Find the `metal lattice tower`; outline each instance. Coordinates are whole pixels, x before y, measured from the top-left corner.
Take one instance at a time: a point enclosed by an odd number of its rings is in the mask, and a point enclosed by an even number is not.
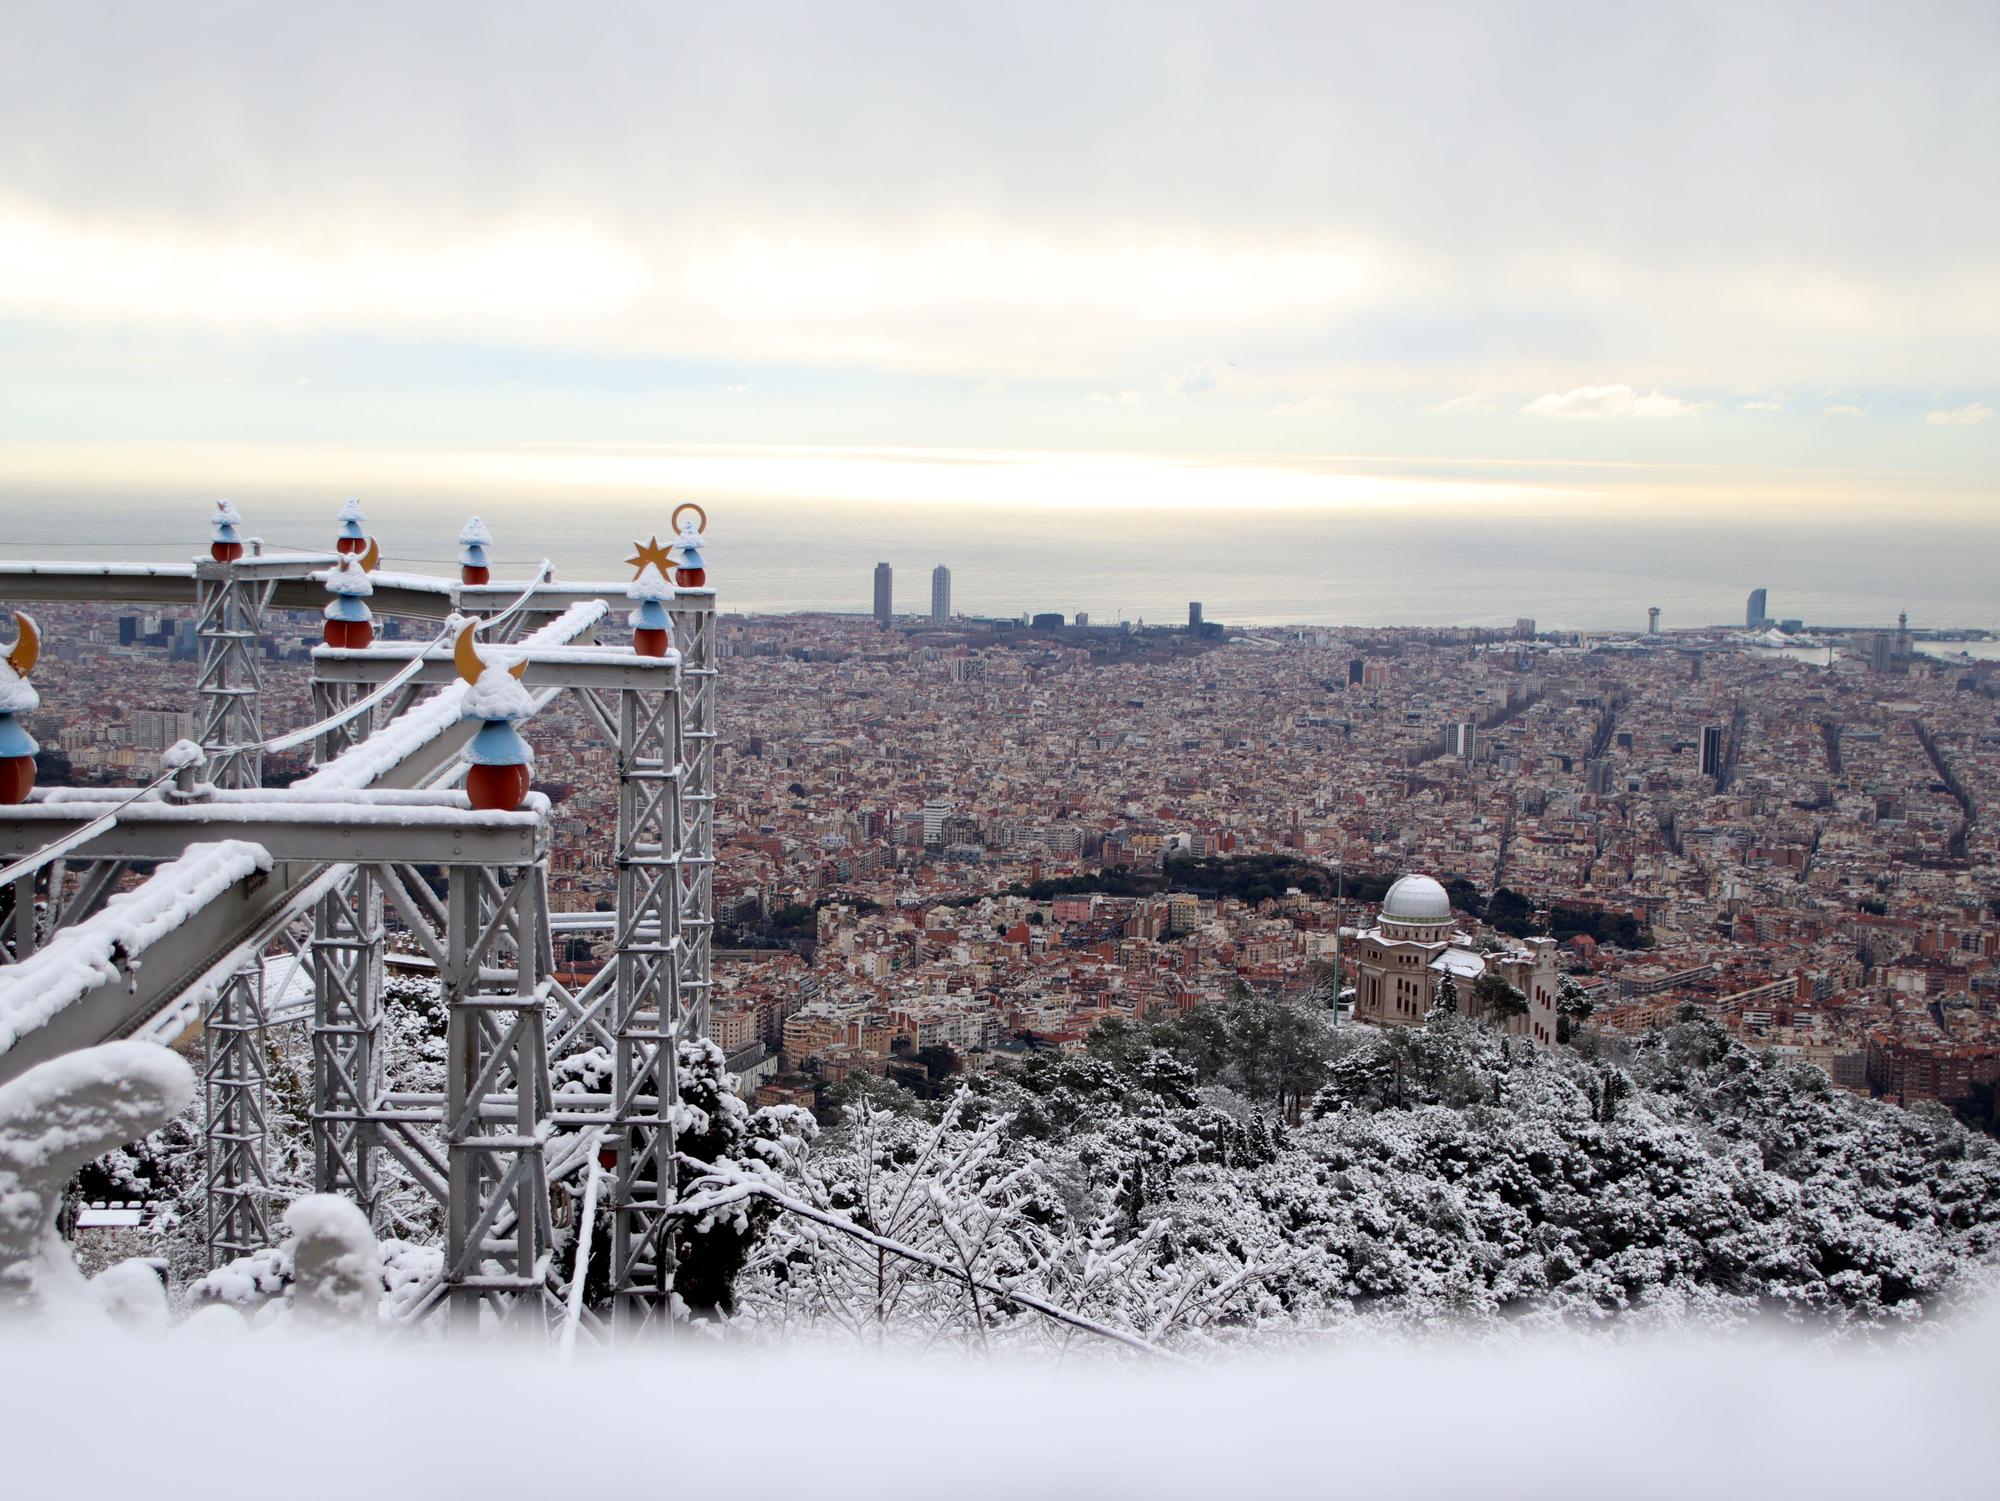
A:
[[[271,1243],[266,1202],[270,1193],[264,1107],[265,1082],[261,963],[255,954],[218,988],[204,1015],[208,1257],[210,1266]],[[216,787],[253,788],[262,784],[260,648],[262,585],[242,577],[229,563],[207,563],[195,568],[198,655],[198,739],[207,756],[206,779]]]
[[[266,1149],[266,1070],[264,1058],[265,1018],[259,992],[261,977],[257,968],[244,967],[224,978],[204,1017],[206,1052],[204,1091],[207,1116],[205,1180],[206,1232],[210,1266],[271,1244],[268,1210],[270,1187]]]
[[[670,1212],[677,1188],[674,1106],[678,1099],[678,1045],[690,1027],[681,964],[685,954],[681,900],[683,746],[680,696],[627,690],[616,697],[620,784],[617,833],[616,972],[611,1024],[615,1040],[611,1140],[616,1159],[611,1201],[614,1219],[611,1272],[617,1320],[629,1330],[666,1314],[674,1267]]]
[[[262,766],[260,696],[262,681],[259,661],[263,584],[244,578],[228,563],[202,563],[195,569],[197,638],[199,649],[197,691],[199,696],[198,739],[208,757],[207,779],[218,788],[252,788],[261,785]]]
[[[449,870],[447,964],[443,977],[448,1014],[444,1128],[449,1176],[444,1274],[453,1329],[476,1329],[482,1305],[491,1304],[504,1318],[538,1306],[549,1272],[553,1234],[544,1147],[551,1109],[544,1013],[550,954],[545,868],[539,864],[508,869],[456,865]]]
[[[374,1224],[379,1217],[375,1117],[381,1107],[383,1061],[379,1044],[383,943],[383,903],[380,883],[370,868],[358,867],[319,900],[315,910],[311,955],[314,986],[312,1033],[312,1133],[315,1191],[348,1194]]]
[[[693,1035],[706,1036],[710,1030],[713,899],[717,650],[715,600],[712,590],[678,592],[669,607],[676,642],[681,654],[681,714],[683,754],[679,880],[680,930],[683,945],[680,969],[681,999],[689,1011]]]

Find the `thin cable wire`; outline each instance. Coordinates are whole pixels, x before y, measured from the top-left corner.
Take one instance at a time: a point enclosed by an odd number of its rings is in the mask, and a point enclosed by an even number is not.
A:
[[[68,834],[57,839],[0,870],[0,885],[5,885],[26,875],[30,875],[69,851],[107,831],[116,824],[120,814],[134,803],[144,798],[173,777],[177,768],[164,768],[154,780],[137,789],[111,810]]]
[[[267,739],[253,748],[259,751],[276,752],[293,748],[352,720],[392,695],[422,668],[427,653],[442,644],[461,628],[462,617],[454,615],[442,628],[437,636],[417,653],[406,666],[366,697],[348,705],[316,724]],[[511,616],[524,607],[535,591],[547,578],[553,567],[551,560],[543,559],[535,576],[507,608],[476,623],[476,628],[483,629]]]

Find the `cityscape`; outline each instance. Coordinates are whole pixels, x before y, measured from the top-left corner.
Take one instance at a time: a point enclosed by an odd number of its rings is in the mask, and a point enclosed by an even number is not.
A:
[[[1553,1043],[1556,973],[1574,976],[1601,1031],[1638,1034],[1692,1004],[1751,1047],[1818,1065],[1842,1088],[1903,1104],[1939,1102],[1991,1127],[2000,1062],[2000,835],[1979,814],[2000,796],[2000,661],[1964,656],[1985,633],[1833,628],[1770,618],[1765,589],[1749,591],[1743,624],[1591,636],[1467,630],[1233,630],[1190,605],[1185,627],[1099,626],[1040,612],[1000,621],[954,617],[949,567],[934,568],[928,613],[897,615],[887,563],[877,565],[869,615],[721,616],[725,688],[715,896],[727,982],[712,1024],[748,1099],[832,1111],[833,1088],[854,1072],[901,1080],[921,1092],[1038,1047],[1079,1047],[1104,1020],[1140,1021],[1220,1003],[1238,985],[1275,997],[1339,991],[1342,1019],[1421,1021],[1450,952],[1461,985],[1497,954],[1553,949],[1515,1031]],[[31,722],[79,782],[132,780],[197,727],[177,700],[196,646],[191,618],[79,611],[50,617],[51,654],[77,677],[77,706]],[[557,910],[607,905],[617,870],[600,836],[616,810],[602,729],[559,706],[536,773],[569,834],[550,867]],[[1366,999],[1385,961],[1368,941],[1389,880],[1428,877],[1451,894],[1446,949],[1425,951],[1423,984],[1393,1019]],[[317,634],[305,617],[259,642],[267,658],[303,660]],[[305,715],[304,677],[274,669],[266,682],[271,712]],[[572,939],[571,973],[587,977],[609,954]]]
[[[2000,1329],[2000,561],[2000,11],[1988,0],[1582,7],[1556,0],[761,4],[12,4],[0,14],[0,1469],[20,1496],[669,1496],[1222,1500],[1239,1495],[1957,1498],[1995,1469],[1987,1375]]]

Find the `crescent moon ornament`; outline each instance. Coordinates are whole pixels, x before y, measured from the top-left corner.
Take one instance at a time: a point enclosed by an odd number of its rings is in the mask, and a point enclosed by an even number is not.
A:
[[[8,663],[19,676],[26,677],[31,673],[39,658],[41,643],[40,633],[32,617],[24,612],[16,611],[17,640],[6,659]]]
[[[454,649],[454,663],[459,676],[468,683],[475,685],[487,666],[472,640],[477,623],[468,623],[459,634]],[[523,679],[527,664],[525,658],[507,670],[517,681]]]
[[[476,684],[485,666],[473,643],[474,623],[467,623],[459,635],[454,650],[454,663],[459,676],[468,683]]]
[[[695,512],[698,518],[697,530],[705,535],[707,516],[703,507],[693,502],[684,502],[675,508],[670,517],[670,526],[677,531],[680,524],[680,518],[683,512],[691,510]]]
[[[368,540],[368,546],[360,562],[360,566],[364,572],[372,572],[379,566],[381,555],[377,541],[371,536]]]

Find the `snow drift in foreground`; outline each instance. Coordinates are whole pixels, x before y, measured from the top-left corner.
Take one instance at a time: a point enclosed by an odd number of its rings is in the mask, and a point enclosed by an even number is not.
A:
[[[140,1482],[150,1496],[226,1493],[234,1477],[261,1476],[298,1501],[382,1494],[487,1497],[729,1495],[1201,1498],[1267,1495],[1646,1497],[1901,1495],[1914,1468],[1933,1494],[1978,1494],[1994,1459],[1987,1388],[2000,1311],[1991,1307],[1948,1337],[1869,1350],[1739,1338],[1728,1342],[1522,1340],[1481,1347],[1436,1343],[1352,1346],[1322,1355],[1196,1371],[1129,1363],[1089,1366],[798,1352],[728,1356],[694,1341],[654,1350],[591,1354],[559,1367],[546,1349],[390,1345],[301,1332],[245,1334],[233,1317],[194,1320],[165,1339],[53,1340],[15,1330],[0,1336],[0,1412],[6,1413],[8,1489],[14,1496],[108,1495]],[[189,1442],[204,1415],[225,1414],[225,1443]],[[136,1469],[102,1463],[108,1434]]]

